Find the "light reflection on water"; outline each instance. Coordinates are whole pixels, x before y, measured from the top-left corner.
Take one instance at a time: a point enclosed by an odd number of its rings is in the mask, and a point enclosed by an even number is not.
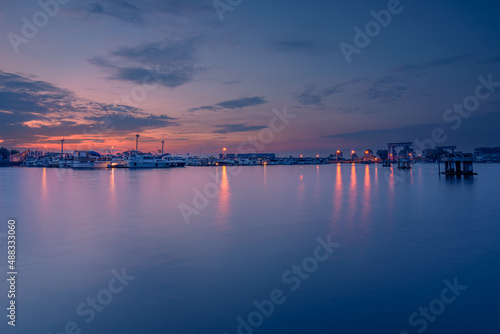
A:
[[[291,166],[243,167],[238,175],[231,175],[231,167],[140,170],[67,171],[59,178],[54,169],[0,168],[0,211],[6,219],[14,217],[18,220],[20,289],[19,301],[24,316],[18,320],[21,333],[59,333],[67,321],[74,320],[88,333],[142,333],[146,332],[213,333],[235,332],[237,318],[253,311],[252,301],[269,298],[269,292],[277,288],[287,290],[287,302],[258,329],[258,333],[332,333],[399,332],[408,329],[408,315],[437,297],[444,279],[457,277],[471,287],[460,301],[446,309],[446,315],[430,325],[427,333],[459,332],[465,329],[471,332],[474,322],[496,315],[492,306],[479,309],[475,305],[487,305],[499,279],[500,246],[497,202],[500,188],[500,167],[476,165],[479,175],[474,178],[449,178],[438,176],[436,165],[415,165],[411,172],[371,165],[334,164],[317,166]],[[318,237],[330,236],[342,246],[293,295],[281,281],[281,273],[311,255]],[[75,306],[107,286],[111,270],[124,267],[137,278],[88,326],[75,312]],[[185,224],[178,207],[181,202],[193,206],[194,188],[202,191],[207,183],[214,182],[211,171],[220,186],[215,197]]]

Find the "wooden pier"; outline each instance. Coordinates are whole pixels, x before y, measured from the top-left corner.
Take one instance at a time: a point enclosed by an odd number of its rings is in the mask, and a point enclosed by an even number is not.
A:
[[[471,175],[477,175],[477,173],[474,173],[473,168],[474,156],[470,153],[451,153],[446,155],[442,158],[442,162],[444,162],[445,168],[444,172],[441,172],[441,174],[452,176]]]
[[[411,164],[411,160],[407,158],[401,158],[397,160],[398,165],[397,169],[410,169],[412,168]]]

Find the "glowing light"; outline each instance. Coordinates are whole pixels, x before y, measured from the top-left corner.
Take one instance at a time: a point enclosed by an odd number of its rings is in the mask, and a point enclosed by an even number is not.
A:
[[[337,154],[340,154],[341,153],[339,149],[337,152]]]
[[[354,149],[351,153],[354,154],[355,154],[355,153]]]
[[[224,147],[223,150],[224,152],[228,149]]]
[[[300,155],[300,158],[304,157],[302,156],[304,155]]]
[[[317,158],[319,158],[319,155],[316,155]]]

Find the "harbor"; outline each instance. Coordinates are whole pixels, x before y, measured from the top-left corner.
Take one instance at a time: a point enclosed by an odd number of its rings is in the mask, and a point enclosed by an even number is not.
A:
[[[481,163],[492,162],[491,157],[497,156],[491,153],[487,161],[482,151],[493,152],[498,148],[478,148],[472,153],[456,152],[458,146],[437,146],[433,149],[426,149],[419,153],[414,150],[412,142],[392,142],[387,144],[388,149],[375,151],[368,149],[364,150],[362,155],[358,155],[355,150],[351,150],[347,156],[340,150],[327,156],[300,156],[279,156],[275,153],[229,153],[225,147],[219,155],[173,155],[164,151],[165,140],[161,140],[161,150],[155,153],[149,152],[140,152],[139,147],[139,133],[135,137],[135,148],[121,153],[114,153],[107,148],[102,152],[76,150],[70,153],[65,152],[64,147],[65,139],[60,139],[61,147],[60,152],[46,152],[28,150],[11,155],[9,161],[4,166],[55,168],[90,169],[120,168],[139,169],[195,167],[238,166],[310,165],[337,164],[379,164],[383,167],[395,167],[402,170],[410,170],[414,164],[437,164],[440,175],[454,176],[469,175],[478,175],[473,170],[473,162]],[[441,173],[441,164],[444,164],[444,171]],[[398,147],[402,148],[399,152]]]

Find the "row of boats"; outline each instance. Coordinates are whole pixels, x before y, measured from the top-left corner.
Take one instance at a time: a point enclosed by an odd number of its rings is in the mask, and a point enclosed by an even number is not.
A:
[[[133,152],[126,156],[121,156],[101,155],[95,152],[89,151],[75,151],[74,156],[46,156],[39,158],[27,158],[20,166],[29,167],[45,167],[83,169],[119,168],[165,168],[184,167],[188,162],[182,158],[174,157],[169,154],[159,156],[155,156],[148,154],[143,154],[139,152]]]

